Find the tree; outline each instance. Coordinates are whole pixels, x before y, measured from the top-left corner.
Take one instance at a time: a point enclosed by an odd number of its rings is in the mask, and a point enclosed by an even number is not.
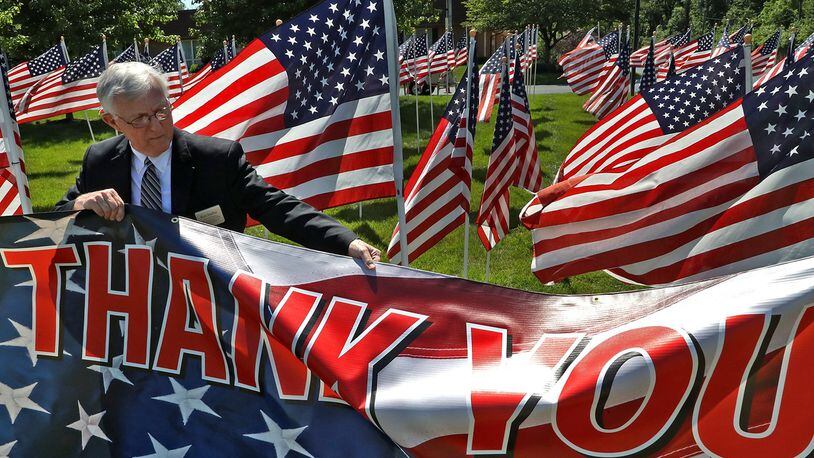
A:
[[[481,30],[489,30],[493,31],[521,29],[528,24],[539,24],[542,59],[550,62],[552,58],[551,51],[558,42],[583,27],[592,17],[591,12],[596,3],[588,0],[464,0],[464,4],[467,10],[467,24]]]
[[[177,17],[177,12],[181,6],[179,0],[152,0],[147,2],[140,0],[42,0],[22,2],[11,0],[10,4],[17,7],[11,9],[12,24],[10,31],[7,22],[8,10],[4,4],[7,0],[0,0],[1,11],[0,16],[0,29],[4,38],[0,44],[7,46],[9,55],[19,60],[32,58],[59,41],[60,36],[64,36],[69,53],[73,57],[83,54],[92,46],[100,43],[102,33],[107,35],[109,49],[123,48],[133,41],[134,37],[148,37],[154,40],[167,41],[175,37],[165,37],[158,26]]]

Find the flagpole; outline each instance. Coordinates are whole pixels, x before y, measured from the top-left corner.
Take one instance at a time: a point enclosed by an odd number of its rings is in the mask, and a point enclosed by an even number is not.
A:
[[[472,72],[475,50],[476,36],[476,28],[469,31],[470,40],[468,44],[467,67],[466,99],[465,103],[466,123],[466,128],[469,129],[470,114],[471,106],[471,87],[473,75]],[[468,278],[469,258],[469,227],[470,223],[469,214],[471,199],[471,184],[470,187],[470,198],[464,213],[464,237],[463,260],[463,278]],[[466,162],[466,158],[463,160]]]
[[[144,47],[145,53],[148,57],[150,55],[149,48],[149,38],[145,38],[144,41]]]
[[[233,59],[236,55],[237,53],[236,49],[235,36],[234,33],[231,37],[231,46],[233,55]]]
[[[135,36],[133,38],[134,54],[136,62],[140,62],[141,61],[139,52],[137,44],[137,40]]]
[[[413,72],[412,76],[414,81],[415,111],[416,115],[416,126],[417,138],[416,136],[417,144],[416,149],[419,156],[421,155],[420,124],[419,108],[418,89],[417,66],[414,50],[413,55]],[[413,34],[414,43],[417,42],[417,33]]]
[[[425,40],[427,44],[428,54],[428,73],[427,80],[428,78],[429,95],[431,116],[431,120],[430,125],[434,125],[434,109],[432,93],[432,72],[431,74],[432,61],[429,57],[430,41],[429,33],[425,33]]]
[[[751,52],[752,44],[752,35],[747,33],[744,37],[743,49],[744,55],[745,79],[745,95],[752,91],[753,85],[753,73]]]
[[[493,237],[491,229],[489,232],[489,238],[490,249],[486,253],[486,258],[485,273],[484,282],[488,283],[490,275],[490,266],[491,250],[495,247],[492,245],[493,241]]]
[[[632,50],[639,50],[639,35],[640,13],[640,6],[641,0],[636,0],[635,4],[634,23],[634,33]],[[630,94],[631,96],[635,95],[635,86],[636,72],[635,67],[629,66],[630,72]],[[628,40],[629,38],[629,28],[628,30]]]
[[[402,265],[409,266],[409,254],[406,234],[407,228],[403,191],[403,163],[401,125],[399,103],[399,96],[398,77],[399,73],[398,54],[398,44],[396,38],[396,21],[393,0],[383,0],[386,43],[388,51],[388,69],[391,80],[389,84],[391,101],[397,105],[391,108],[391,114],[393,134],[393,166],[397,209],[400,231],[399,239]]]
[[[180,37],[176,43],[176,57],[178,60],[178,74],[181,94],[183,94],[184,80],[181,65],[182,62],[185,63],[185,56],[184,56],[181,42]]]
[[[28,214],[32,213],[32,208],[30,200],[26,191],[26,186],[27,178],[23,172],[21,167],[22,159],[22,150],[16,144],[15,135],[10,107],[10,101],[5,99],[8,96],[7,87],[0,87],[0,93],[2,93],[2,100],[0,100],[0,129],[10,165],[12,169],[12,173],[15,177],[21,206],[24,214]],[[0,86],[5,86],[7,83],[7,74],[5,69],[0,69],[0,73],[3,81],[0,81]]]

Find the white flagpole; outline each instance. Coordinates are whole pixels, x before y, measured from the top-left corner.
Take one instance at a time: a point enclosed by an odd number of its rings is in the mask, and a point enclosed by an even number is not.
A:
[[[149,38],[145,38],[143,47],[147,56],[150,56],[149,45]]]
[[[224,60],[227,64],[228,63],[230,59],[228,57],[228,47],[227,49],[228,44],[228,40],[224,39],[226,40],[223,40],[223,46]]]
[[[400,231],[400,240],[401,261],[404,266],[409,266],[409,255],[406,235],[407,231],[406,217],[403,193],[403,165],[401,125],[399,105],[399,96],[398,77],[399,73],[397,36],[395,12],[392,0],[383,0],[386,42],[388,53],[388,67],[390,78],[389,84],[391,101],[397,105],[391,108],[391,114],[393,133],[393,166],[397,209]]]
[[[494,249],[494,246],[491,246],[493,242],[493,235],[490,229],[489,236],[489,243],[491,247],[488,251],[487,249],[486,258],[485,273],[484,282],[488,283],[490,275],[490,268],[491,250]]]
[[[140,62],[141,61],[138,47],[136,38],[135,35],[133,39],[134,53],[136,62]]]
[[[64,56],[66,62],[70,61],[69,55],[67,49],[64,39],[64,36],[60,36],[60,46]]]
[[[180,37],[176,43],[177,50],[176,51],[178,62],[178,74],[181,91],[183,95],[183,87],[184,83],[183,74],[181,67],[181,62],[185,63],[185,56],[184,56],[181,42]]]
[[[233,57],[235,57],[237,54],[235,39],[235,37],[234,33],[231,37],[231,45]]]
[[[16,179],[19,198],[23,213],[28,214],[32,213],[32,208],[30,200],[27,195],[26,190],[27,177],[22,170],[21,164],[23,156],[21,148],[16,145],[14,123],[9,106],[10,101],[6,99],[7,94],[5,86],[7,76],[5,69],[0,69],[0,73],[5,81],[0,81],[0,133],[2,133],[2,140],[5,145],[8,160],[10,164],[12,173]]]
[[[420,125],[418,90],[417,67],[415,55],[415,51],[413,54],[413,72],[412,76],[414,80],[414,88],[415,104],[416,120],[417,144],[416,149],[420,157],[421,154]],[[417,39],[417,35],[415,32],[413,36],[415,42]]]
[[[752,35],[747,33],[744,37],[743,49],[744,55],[745,79],[745,93],[747,94],[752,91],[753,85],[753,73],[751,53],[752,51]]]
[[[475,38],[477,31],[473,28],[469,33],[470,38],[468,43],[467,70],[466,97],[465,105],[466,121],[467,130],[469,128],[469,123],[471,106],[471,88],[472,78],[476,76],[472,74],[476,39]],[[470,223],[469,216],[469,205],[467,205],[467,211],[465,212],[464,229],[463,265],[463,278],[468,278],[469,258],[469,227]],[[470,203],[471,201],[471,188],[470,190]]]
[[[431,115],[430,126],[434,126],[434,112],[432,88],[432,75],[431,73],[432,61],[429,57],[430,41],[429,33],[425,33],[425,39],[427,44],[428,54],[428,74],[427,78],[428,80],[430,107]]]

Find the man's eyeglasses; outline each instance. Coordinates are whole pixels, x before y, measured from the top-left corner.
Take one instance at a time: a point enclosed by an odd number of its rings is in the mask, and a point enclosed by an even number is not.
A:
[[[159,122],[161,122],[169,118],[172,108],[170,105],[168,105],[161,108],[152,114],[148,115],[143,115],[136,118],[130,121],[128,121],[120,117],[119,117],[122,121],[135,128],[142,128],[146,127],[150,124],[151,118],[155,117]]]

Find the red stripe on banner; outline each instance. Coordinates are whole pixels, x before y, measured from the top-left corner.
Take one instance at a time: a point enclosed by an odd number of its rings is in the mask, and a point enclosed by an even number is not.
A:
[[[276,187],[280,189],[287,189],[321,177],[339,174],[345,172],[378,166],[392,164],[393,147],[386,147],[337,156],[312,163],[283,174],[268,176],[269,181]]]
[[[254,164],[260,164],[277,160],[298,156],[308,152],[327,142],[350,137],[389,129],[392,125],[391,113],[387,111],[336,122],[330,125],[317,135],[295,139],[284,143],[278,143],[269,148],[247,152],[247,159]]]

